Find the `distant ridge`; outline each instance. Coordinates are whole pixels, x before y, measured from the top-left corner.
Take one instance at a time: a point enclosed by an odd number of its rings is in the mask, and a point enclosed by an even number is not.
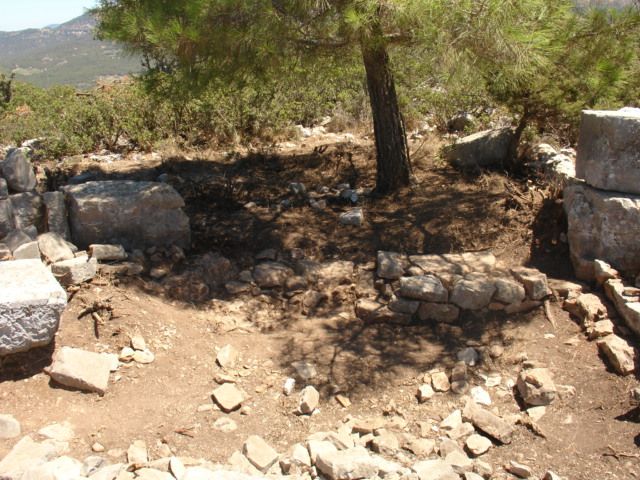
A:
[[[48,26],[41,29],[30,29],[14,32],[0,32],[0,73],[15,73],[18,80],[25,81],[44,87],[60,84],[67,84],[82,88],[89,88],[94,85],[97,79],[104,76],[120,76],[141,71],[139,60],[125,55],[119,47],[110,42],[101,42],[94,38],[95,19],[88,13],[61,24]]]

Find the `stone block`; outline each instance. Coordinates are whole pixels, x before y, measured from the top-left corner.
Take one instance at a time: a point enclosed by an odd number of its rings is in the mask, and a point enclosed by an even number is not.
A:
[[[640,271],[640,242],[637,241],[640,236],[640,196],[628,195],[597,190],[585,184],[574,184],[564,189],[564,205],[568,222],[568,238],[572,259],[578,278],[585,280],[595,280],[594,259],[601,259],[626,275],[633,276]]]
[[[74,253],[62,236],[53,232],[50,232],[39,235],[37,242],[41,253],[48,262],[53,263],[73,259],[74,257]]]
[[[577,152],[576,167],[576,174],[590,185],[600,189],[640,195],[640,109],[630,109],[626,108],[616,111],[599,111],[587,110],[582,113],[582,118]]]
[[[494,282],[490,277],[482,274],[471,274],[456,283],[451,294],[451,302],[463,309],[478,310],[488,306],[496,289]]]
[[[44,232],[45,228],[44,220],[45,216],[44,203],[42,197],[38,194],[34,192],[24,192],[26,193],[14,194],[9,197],[12,205],[16,228],[24,231],[30,227],[35,227],[38,232]]]
[[[89,252],[90,256],[100,262],[103,261],[122,261],[127,260],[128,256],[123,246],[121,245],[111,245],[95,244],[89,246]]]
[[[21,245],[13,251],[13,255],[14,259],[19,260],[25,260],[32,259],[41,260],[41,254],[38,243],[37,241],[31,241]]]
[[[12,150],[7,154],[6,158],[2,164],[2,174],[11,190],[15,192],[28,192],[34,190],[36,186],[36,177],[31,162],[28,157],[29,149],[25,148],[18,148]]]
[[[636,289],[630,289],[626,288],[621,280],[613,279],[607,281],[604,286],[606,295],[613,303],[616,309],[623,319],[626,324],[636,335],[640,336],[640,290]]]
[[[0,239],[4,237],[8,234],[15,229],[15,222],[13,214],[13,209],[10,200],[6,199],[0,199]]]
[[[47,231],[56,233],[66,240],[70,240],[71,238],[66,206],[63,192],[58,191],[54,192],[47,192],[42,195],[43,201],[45,205],[45,217],[46,229]]]
[[[459,139],[455,144],[448,147],[445,152],[446,159],[455,166],[459,168],[473,168],[482,167],[501,166],[508,161],[511,150],[511,144],[514,138],[512,129],[508,128],[482,131]]]
[[[32,348],[46,345],[51,342],[58,328],[60,316],[66,306],[67,300],[66,294],[46,267],[38,260],[19,260],[0,263],[0,356],[25,351]]]
[[[65,346],[55,353],[52,364],[46,371],[54,381],[65,386],[85,391],[94,392],[102,395],[106,392],[108,385],[109,375],[113,367],[113,360],[112,355],[92,352]]]
[[[170,186],[164,183],[124,181],[92,182],[65,187],[72,238],[75,244],[84,249],[93,244],[121,244],[129,251],[155,246],[167,246],[176,245],[183,248],[190,247],[190,234],[189,219],[183,211],[184,199]]]
[[[80,256],[75,258],[58,262],[51,265],[51,270],[60,283],[65,286],[72,285],[76,285],[92,279],[96,276],[97,270],[97,262],[95,259],[84,256]]]

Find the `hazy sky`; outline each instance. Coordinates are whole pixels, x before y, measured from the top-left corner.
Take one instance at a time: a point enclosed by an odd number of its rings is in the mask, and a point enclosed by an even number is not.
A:
[[[87,8],[95,7],[96,0],[0,0],[0,31],[11,31],[20,30],[28,28],[41,28],[48,25],[62,23],[83,14]]]

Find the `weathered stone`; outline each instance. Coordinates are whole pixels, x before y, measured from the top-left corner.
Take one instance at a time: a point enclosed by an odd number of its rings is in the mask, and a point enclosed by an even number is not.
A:
[[[11,202],[16,228],[24,230],[33,225],[39,233],[44,231],[44,202],[39,194],[32,192],[27,192],[9,196]]]
[[[292,362],[291,366],[293,367],[296,373],[297,377],[304,381],[307,381],[317,376],[317,370],[314,364],[307,361],[302,360],[298,361]]]
[[[83,469],[83,464],[77,460],[66,456],[62,456],[55,459],[44,464],[31,467],[26,470],[20,480],[48,480],[69,479],[84,478],[80,476]]]
[[[456,283],[451,294],[451,302],[462,308],[472,310],[478,310],[488,306],[496,289],[493,280],[486,276],[481,274],[471,274]]]
[[[530,299],[536,300],[540,300],[548,296],[551,292],[548,286],[546,275],[536,269],[523,267],[517,267],[510,270],[516,279],[524,285],[526,292]]]
[[[480,475],[476,473],[472,472],[464,472],[463,476],[464,480],[482,480],[485,478]]]
[[[72,440],[75,436],[73,425],[65,421],[61,423],[54,423],[46,426],[38,430],[38,434],[46,438],[57,441],[62,442],[68,442]]]
[[[444,274],[453,275],[461,275],[464,273],[464,269],[461,264],[453,262],[450,255],[441,255],[432,254],[428,255],[420,255],[410,256],[409,259],[410,263],[418,267],[425,274],[435,275],[440,276]]]
[[[547,471],[544,476],[542,480],[563,480],[560,476],[556,474],[552,471]]]
[[[460,139],[454,144],[448,147],[445,154],[447,160],[455,166],[462,169],[471,168],[497,166],[503,166],[509,159],[513,137],[513,131],[509,128],[494,130],[488,130],[476,133]]]
[[[45,223],[47,231],[56,233],[66,240],[70,240],[71,238],[66,205],[63,192],[58,191],[54,192],[45,192],[42,196],[45,207]]]
[[[0,165],[2,171],[2,175],[5,179],[10,189],[15,192],[29,192],[36,188],[36,177],[31,162],[28,157],[30,149],[26,148],[18,148],[10,151],[7,155],[5,159]]]
[[[614,303],[616,309],[626,324],[636,335],[640,335],[640,296],[636,295],[627,295],[627,290],[621,280],[609,280],[604,284],[606,296]]]
[[[458,318],[461,310],[455,305],[443,303],[438,303],[422,302],[418,310],[418,316],[421,321],[433,321],[447,323],[454,323]]]
[[[57,331],[61,314],[66,306],[66,294],[55,279],[39,260],[21,260],[0,263],[0,356],[24,351],[37,347],[49,344]]]
[[[496,415],[480,407],[470,399],[465,406],[463,413],[463,418],[472,423],[475,427],[501,443],[506,444],[511,443],[514,427]]]
[[[593,340],[605,337],[614,333],[614,323],[610,320],[606,319],[595,322],[587,331],[588,339]]]
[[[53,232],[48,232],[38,236],[38,246],[41,253],[48,262],[54,263],[75,258],[74,257],[74,253],[70,248],[64,238],[58,234]]]
[[[625,274],[634,275],[640,272],[640,243],[636,241],[640,233],[640,197],[636,196],[598,190],[583,184],[568,186],[564,191],[564,203],[568,224],[568,237],[571,253],[571,257],[578,278],[591,281],[595,279],[595,267],[593,260],[598,259],[603,260]]]
[[[3,239],[3,243],[7,245],[7,246],[12,252],[21,246],[34,240],[25,232],[21,230],[13,230]]]
[[[15,223],[12,204],[9,199],[0,199],[0,240],[6,236],[15,229]]]
[[[392,456],[396,454],[400,448],[400,443],[397,437],[393,433],[388,431],[384,431],[375,436],[371,443],[371,448],[374,452],[387,455]]]
[[[389,309],[394,312],[403,314],[412,315],[416,313],[420,305],[419,301],[410,300],[402,298],[397,298],[389,303]]]
[[[340,214],[339,219],[340,223],[344,225],[355,226],[361,226],[364,222],[364,212],[362,208],[358,207],[347,211]]]
[[[504,278],[495,279],[496,292],[495,290],[494,300],[507,304],[520,303],[525,299],[526,295],[524,287],[520,284],[512,280]]]
[[[467,438],[465,445],[470,453],[475,456],[480,456],[487,452],[492,446],[492,442],[487,438],[481,435],[477,434],[473,434]]]
[[[0,200],[9,196],[8,184],[4,178],[0,177]],[[1,164],[3,162],[0,162],[0,166]],[[1,165],[0,168],[1,170]]]
[[[578,297],[579,295],[583,293],[583,285],[578,283],[555,279],[548,279],[548,283],[553,293],[556,297],[565,299]]]
[[[122,261],[127,260],[128,256],[123,246],[121,245],[91,244],[88,249],[90,256],[99,262],[114,261]]]
[[[506,466],[506,470],[512,474],[520,478],[528,478],[532,476],[532,472],[531,468],[523,464],[514,461],[510,461],[510,463]]]
[[[636,353],[633,345],[624,339],[615,335],[610,335],[596,342],[600,351],[607,359],[616,372],[622,375],[627,375],[633,373],[635,369],[635,359]]]
[[[367,450],[361,447],[354,447],[356,448],[336,452],[320,453],[316,459],[316,467],[331,480],[355,480],[369,478],[374,478],[379,474],[382,476],[391,472],[399,470],[400,466],[385,460],[380,457],[375,457],[369,454]]]
[[[148,182],[122,181],[106,181],[104,182],[91,182],[64,187],[69,209],[69,217],[72,236],[75,244],[82,248],[86,248],[92,244],[121,244],[130,251],[138,248],[142,249],[154,246],[167,246],[176,245],[187,249],[190,245],[190,236],[189,219],[182,210],[184,202],[178,193],[168,184]]]
[[[92,280],[96,276],[97,270],[97,260],[83,256],[58,262],[51,265],[51,271],[58,280],[63,286],[80,284],[84,282]]]
[[[9,439],[17,437],[21,434],[21,426],[19,422],[11,415],[5,414],[0,414],[0,439]]]
[[[85,391],[94,392],[103,395],[106,391],[108,387],[109,375],[113,365],[113,361],[110,355],[91,352],[75,348],[65,346],[58,350],[54,355],[53,362],[46,371],[53,380],[58,383],[65,386]]]
[[[576,317],[579,321],[581,326],[586,329],[592,326],[594,322],[607,317],[607,308],[599,297],[594,294],[582,294],[576,298],[566,300],[563,305],[564,309]]]
[[[127,459],[130,464],[139,465],[145,465],[149,460],[148,451],[147,446],[145,442],[141,440],[135,440],[129,447],[127,451]]]
[[[257,285],[262,288],[284,287],[287,279],[295,275],[292,269],[282,263],[269,261],[258,264],[253,271],[253,277]]]
[[[318,406],[319,402],[319,392],[312,386],[306,386],[302,391],[300,395],[299,411],[303,414],[312,414]]]
[[[419,462],[413,465],[412,470],[417,473],[419,480],[459,480],[459,476],[450,464],[443,460],[437,459],[432,460],[427,460]]]
[[[354,263],[350,261],[335,261],[320,263],[307,260],[302,260],[296,263],[296,270],[298,274],[305,277],[309,282],[321,284],[326,287],[344,284],[349,284],[353,281],[354,267]]]
[[[594,272],[595,278],[598,284],[601,285],[608,280],[611,279],[619,278],[619,272],[613,268],[607,263],[601,260],[596,259],[593,263],[594,267]]]
[[[404,266],[406,262],[406,258],[402,255],[396,252],[391,252],[379,251],[377,254],[377,276],[381,278],[393,280],[401,278],[404,274]]]
[[[46,442],[38,443],[33,441],[31,437],[25,435],[0,462],[0,478],[8,480],[20,480],[28,469],[42,465],[54,459],[59,453],[55,445],[50,442]]]
[[[424,384],[419,387],[416,395],[419,402],[419,403],[423,403],[429,400],[433,397],[435,393],[431,385]]]
[[[582,116],[576,163],[576,172],[578,177],[586,180],[591,186],[604,190],[640,194],[640,117],[640,109],[623,109],[616,111],[598,111],[588,110],[583,112]]]
[[[171,474],[167,472],[155,469],[149,468],[144,468],[136,470],[136,474],[135,479],[144,480],[175,480],[175,477]]]
[[[472,347],[468,347],[457,352],[457,357],[458,361],[462,361],[469,366],[475,366],[478,362],[480,357],[478,352]]]
[[[355,308],[356,316],[366,322],[372,323],[385,322],[407,324],[411,322],[411,315],[404,313],[394,312],[387,306],[370,299],[362,298],[357,300]]]
[[[432,454],[435,450],[435,441],[430,439],[422,438],[417,438],[412,435],[408,434],[404,434],[403,439],[402,448],[403,448],[411,452],[418,457],[422,458],[427,457]]]
[[[238,358],[239,354],[237,350],[233,346],[228,344],[221,348],[219,352],[217,353],[216,360],[219,365],[224,368],[232,368],[235,364]]]
[[[445,372],[434,372],[431,376],[431,380],[433,389],[438,392],[446,392],[450,390],[451,386],[449,379]]]
[[[333,453],[339,451],[335,444],[327,440],[311,439],[307,441],[307,446],[312,464],[315,464],[318,455],[322,454],[326,454]]]
[[[463,473],[464,471],[472,469],[473,465],[473,461],[468,457],[464,451],[460,450],[461,451],[456,450],[448,454],[445,458],[445,462],[452,466],[454,470],[458,473]]]
[[[476,403],[480,405],[484,405],[488,406],[492,404],[491,398],[488,392],[481,386],[477,386],[472,388],[470,393],[471,397]]]
[[[517,384],[518,390],[522,398],[526,405],[535,406],[542,406],[551,404],[556,399],[557,391],[549,370],[544,368],[536,368],[528,370],[523,370],[518,377]]]
[[[213,398],[223,411],[228,413],[239,408],[244,400],[244,396],[240,390],[231,383],[225,383],[212,392]]]
[[[404,277],[400,279],[400,295],[409,298],[429,302],[442,303],[446,303],[448,299],[448,292],[438,277],[431,275],[420,275],[422,276]]]
[[[279,457],[277,452],[260,437],[252,434],[243,445],[243,453],[250,462],[260,471],[264,473],[274,464],[277,462]]]
[[[13,256],[15,260],[40,260],[41,254],[37,241],[32,241],[19,246],[19,247],[14,250]]]

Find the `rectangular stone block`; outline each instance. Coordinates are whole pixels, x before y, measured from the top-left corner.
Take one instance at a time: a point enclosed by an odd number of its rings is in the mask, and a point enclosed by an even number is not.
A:
[[[63,385],[85,391],[95,392],[103,395],[108,388],[109,376],[113,366],[113,360],[109,354],[96,353],[65,346],[55,353],[52,365],[48,368],[47,372],[53,380]]]
[[[41,196],[34,192],[27,192],[11,195],[10,197],[17,229],[25,230],[31,227],[35,227],[38,232],[44,232],[44,203]]]
[[[154,246],[165,246],[176,245],[186,249],[190,246],[190,234],[189,219],[183,211],[184,202],[181,196],[169,185],[161,183],[126,181],[98,181],[65,187],[73,243],[85,250],[90,244],[120,244],[129,251]]]
[[[46,345],[51,342],[58,328],[60,316],[67,304],[66,294],[49,270],[38,260],[18,260],[0,263],[0,356],[26,351],[32,348]]]
[[[59,191],[54,192],[47,192],[43,194],[43,199],[45,206],[47,231],[56,233],[66,240],[71,240],[68,218],[67,217],[67,210],[65,202],[64,193]]]
[[[618,111],[596,111],[588,110],[583,112],[577,152],[576,167],[577,177],[583,179],[591,186],[605,190],[634,194],[640,194],[640,109],[625,108]]]
[[[640,209],[640,196],[629,195],[598,190],[583,183],[569,186],[564,191],[564,205],[568,222],[568,238],[573,264],[580,279],[593,280],[594,272],[587,267],[595,259],[603,260],[618,270],[626,274],[635,276],[640,270]]]

